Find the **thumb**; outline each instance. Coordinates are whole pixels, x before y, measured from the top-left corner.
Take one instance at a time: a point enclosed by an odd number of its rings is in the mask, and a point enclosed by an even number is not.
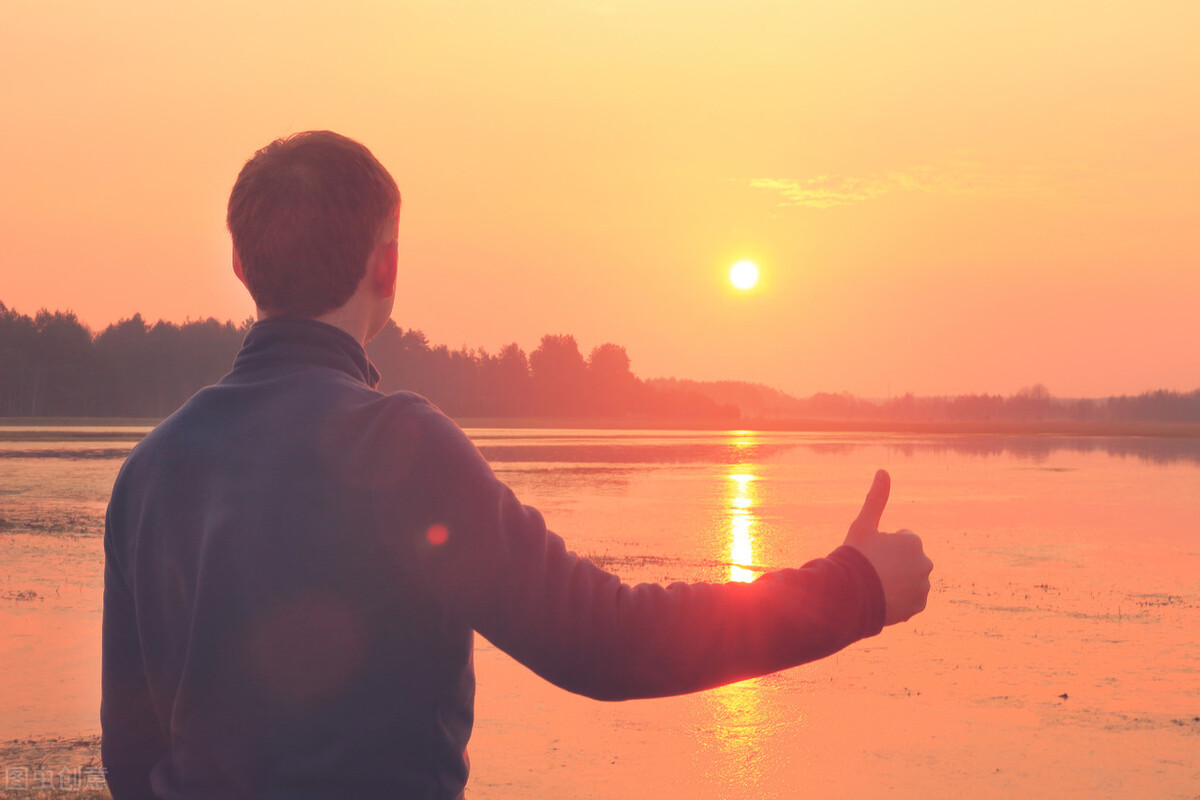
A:
[[[880,469],[876,473],[873,484],[869,490],[861,510],[852,527],[865,528],[875,532],[879,529],[880,520],[890,495],[890,476],[886,470]]]

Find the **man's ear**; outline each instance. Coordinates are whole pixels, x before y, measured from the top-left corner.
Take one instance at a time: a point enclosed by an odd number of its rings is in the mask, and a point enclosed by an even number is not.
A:
[[[396,290],[398,267],[398,241],[394,239],[389,242],[381,243],[378,247],[374,261],[374,279],[375,287],[381,298],[393,297]]]
[[[234,274],[243,285],[246,285],[244,274],[243,267],[236,249],[232,250],[232,266]]]

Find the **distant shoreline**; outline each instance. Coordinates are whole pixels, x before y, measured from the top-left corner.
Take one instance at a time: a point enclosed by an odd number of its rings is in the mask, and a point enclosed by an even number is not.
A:
[[[145,426],[154,426],[161,422],[161,418],[129,417],[64,417],[0,416],[0,427],[40,426],[83,427],[118,426],[122,427]]]
[[[1200,423],[1108,421],[946,421],[844,420],[815,420],[780,418],[749,418],[735,421],[695,419],[690,420],[550,418],[480,418],[465,417],[454,419],[463,428],[557,428],[611,430],[692,430],[715,431],[876,433],[951,435],[1003,435],[1110,436],[1180,438],[1200,438]]]
[[[1200,423],[1047,420],[1043,421],[988,420],[978,421],[814,420],[778,418],[741,419],[736,421],[707,419],[529,417],[455,417],[455,422],[465,428],[611,430],[730,431],[840,433],[891,433],[902,434],[1114,437],[1200,438]],[[161,420],[153,418],[91,417],[0,417],[0,428],[26,426],[41,427],[154,426]]]

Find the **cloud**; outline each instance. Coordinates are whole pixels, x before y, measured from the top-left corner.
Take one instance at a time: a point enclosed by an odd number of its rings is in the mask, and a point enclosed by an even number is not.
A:
[[[1016,169],[1000,169],[978,162],[961,161],[939,168],[931,166],[917,166],[880,175],[858,176],[822,175],[800,179],[784,178],[755,178],[750,180],[750,187],[775,192],[782,197],[781,206],[824,208],[868,201],[889,194],[900,192],[918,192],[949,195],[1008,195],[1042,193],[1055,189],[1057,182],[1046,168],[1024,167]]]
[[[876,178],[860,178],[823,175],[804,179],[759,178],[750,180],[750,185],[754,188],[776,191],[784,198],[780,205],[825,208],[873,199],[892,190],[887,181]]]

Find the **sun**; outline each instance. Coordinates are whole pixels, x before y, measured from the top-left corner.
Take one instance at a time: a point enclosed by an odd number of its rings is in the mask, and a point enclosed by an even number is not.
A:
[[[758,278],[758,267],[751,261],[743,260],[734,264],[730,269],[729,276],[731,283],[737,288],[741,290],[747,290],[752,288],[756,285]]]

